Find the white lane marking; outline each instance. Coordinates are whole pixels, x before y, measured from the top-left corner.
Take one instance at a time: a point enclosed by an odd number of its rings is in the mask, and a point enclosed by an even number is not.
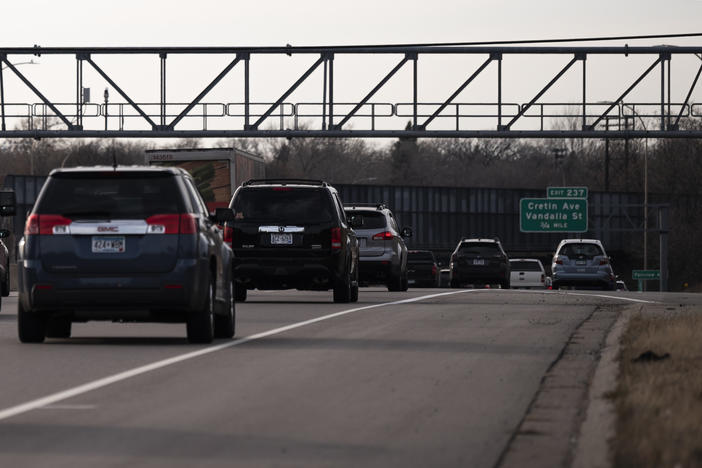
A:
[[[354,308],[322,316],[270,330],[192,352],[183,354],[125,371],[37,399],[5,409],[0,410],[0,421],[20,414],[51,405],[100,388],[143,374],[198,357],[256,340],[278,334],[308,325],[360,311],[381,307],[410,303],[438,297],[476,291],[470,289],[466,289],[422,296],[396,301]]]
[[[46,410],[91,410],[97,408],[97,405],[85,404],[54,404],[50,405],[43,406],[37,409]]]
[[[553,294],[565,296],[571,295],[575,296],[596,297],[640,303],[657,304],[661,302],[656,301],[639,299],[631,298],[620,296],[616,296],[600,294],[578,293],[567,291],[543,290],[544,291],[536,290],[513,290],[514,292],[525,293],[534,293]]]

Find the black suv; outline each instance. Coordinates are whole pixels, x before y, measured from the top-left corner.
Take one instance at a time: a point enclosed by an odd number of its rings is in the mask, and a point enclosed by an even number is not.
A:
[[[451,256],[450,265],[450,285],[454,288],[460,287],[465,284],[483,285],[488,284],[498,284],[504,289],[510,288],[510,266],[508,257],[498,239],[473,238],[469,239],[464,238],[458,244]]]
[[[0,298],[4,296],[9,296],[10,292],[10,256],[7,248],[2,239],[10,238],[11,231],[6,229],[0,229]],[[14,191],[7,189],[0,189],[0,217],[8,217],[15,215],[16,204]],[[1,298],[0,303],[1,306]]]
[[[216,215],[210,215],[190,175],[182,169],[131,166],[58,169],[51,172],[26,223],[24,236],[19,245],[18,306],[18,333],[21,342],[41,342],[46,337],[70,337],[72,323],[93,320],[162,322],[185,322],[189,342],[210,342],[215,337],[229,338],[234,335],[235,317],[231,271],[232,251],[224,242],[217,224],[234,219],[233,213],[227,208],[218,209]]]
[[[356,302],[358,298],[358,272],[359,248],[356,234],[348,224],[341,201],[336,190],[326,182],[310,180],[290,179],[268,179],[264,180],[249,180],[237,189],[232,199],[230,206],[234,212],[234,221],[225,225],[225,238],[231,240],[235,256],[233,264],[236,300],[245,300],[247,289],[270,289],[333,290],[333,302]]]

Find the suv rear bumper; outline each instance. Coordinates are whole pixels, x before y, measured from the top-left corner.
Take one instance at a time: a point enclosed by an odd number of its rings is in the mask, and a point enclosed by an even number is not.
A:
[[[202,279],[207,278],[207,264],[194,259],[179,259],[174,269],[167,273],[143,275],[105,276],[98,275],[88,276],[47,272],[38,260],[26,260],[18,264],[18,291],[25,310],[40,312],[53,312],[72,315],[75,320],[134,320],[176,322],[184,321],[186,312],[200,308],[207,292],[207,284],[202,284]]]
[[[248,289],[288,289],[327,290],[333,288],[335,281],[342,270],[339,265],[339,254],[331,257],[244,257],[234,258],[233,265],[234,278],[238,283],[243,285]]]
[[[385,257],[361,257],[359,260],[359,280],[365,282],[386,282],[394,274],[398,274],[395,270],[399,269],[388,259],[382,259]]]
[[[499,282],[503,281],[508,282],[510,279],[510,272],[500,268],[466,269],[468,268],[455,268],[451,270],[450,277],[452,281],[456,281],[460,283],[483,282],[495,281]]]
[[[615,289],[616,285],[615,280],[612,275],[607,272],[587,273],[588,274],[576,273],[557,272],[559,271],[553,273],[552,282],[554,289],[561,286],[573,286],[596,287],[600,287],[608,289]]]

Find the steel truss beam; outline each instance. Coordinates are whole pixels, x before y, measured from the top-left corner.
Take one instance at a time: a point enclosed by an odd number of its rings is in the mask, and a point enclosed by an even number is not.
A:
[[[0,138],[111,137],[368,137],[562,138],[700,138],[702,131],[679,129],[681,117],[702,118],[699,105],[692,100],[702,70],[700,66],[682,103],[672,103],[671,67],[672,57],[702,55],[702,47],[657,46],[653,47],[458,47],[438,46],[409,47],[399,46],[363,47],[188,47],[36,48],[0,48],[0,62],[42,101],[38,104],[16,102],[7,96],[8,78],[0,69]],[[603,113],[588,114],[587,89],[587,58],[602,56],[654,56],[655,60],[617,99],[609,100]],[[264,104],[252,100],[250,94],[250,59],[266,55],[304,56],[311,55],[319,57],[276,101],[267,103],[264,112],[252,110],[252,106]],[[513,103],[503,103],[503,75],[502,62],[505,57],[518,55],[569,56],[569,62],[531,99]],[[455,56],[462,57],[488,55],[480,66],[441,103],[420,102],[418,94],[418,70],[422,56]],[[30,79],[18,71],[10,59],[29,55],[73,56],[76,61],[76,97],[73,103],[57,102],[46,97]],[[373,55],[402,56],[399,62],[358,102],[340,103],[335,101],[334,61],[338,56],[360,57]],[[93,59],[94,54],[102,57],[144,55],[160,59],[160,97],[148,103],[136,103]],[[173,55],[235,56],[191,101],[183,103],[167,102],[166,58]],[[582,61],[582,94],[569,103],[582,106],[581,129],[566,131],[544,129],[544,120],[560,117],[544,109],[556,104],[539,101],[577,61]],[[610,119],[622,119],[622,109],[633,105],[623,101],[660,63],[661,67],[658,110],[642,117],[660,120],[657,130],[637,130],[610,126]],[[99,105],[83,103],[83,65],[86,61],[125,101]],[[497,62],[497,102],[469,103],[456,102],[459,96],[493,61]],[[411,60],[412,64],[411,94],[411,103],[376,103],[370,99]],[[204,103],[203,99],[243,60],[243,103]],[[323,64],[323,81],[320,103],[299,103],[285,101],[318,69]],[[63,125],[40,129],[32,128],[33,118],[57,117]],[[31,127],[25,130],[7,130],[7,118],[28,118]],[[298,127],[299,118],[318,118],[319,129]],[[183,122],[194,117],[203,117],[202,130],[193,129]],[[479,128],[466,124],[477,119],[492,120],[491,129]],[[280,119],[280,129],[261,129],[262,125],[274,116]],[[540,118],[539,130],[521,129],[523,122]],[[224,129],[208,129],[208,119],[225,122]],[[119,130],[108,130],[108,118],[120,119]],[[304,113],[303,106],[320,105],[321,113]],[[441,129],[447,118],[455,120],[455,130]],[[370,117],[370,129],[360,129],[356,123]],[[488,113],[472,111],[477,105],[494,109]],[[125,129],[123,123],[126,117],[136,128]],[[123,106],[133,109],[136,114],[124,114]],[[288,128],[284,118],[293,119],[293,129]],[[178,112],[169,115],[169,107],[178,106]],[[243,113],[231,110],[243,104]],[[402,106],[411,106],[411,111],[401,112]],[[406,117],[410,118],[411,125],[405,129]],[[352,120],[354,129],[344,129]],[[383,129],[378,129],[379,118],[383,123]],[[216,105],[214,115],[209,106]],[[611,115],[616,108],[618,116]],[[144,129],[144,121],[150,129]]]

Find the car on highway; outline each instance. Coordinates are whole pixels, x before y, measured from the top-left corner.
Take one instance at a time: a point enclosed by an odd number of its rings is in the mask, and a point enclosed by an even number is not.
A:
[[[552,259],[552,288],[557,289],[567,286],[582,288],[598,288],[606,290],[616,290],[616,279],[611,264],[611,259],[607,255],[603,245],[598,239],[564,239],[558,245]]]
[[[1,305],[1,297],[7,297],[10,293],[10,253],[3,239],[7,239],[11,236],[11,231],[7,229],[0,229],[0,307]],[[14,191],[7,189],[0,189],[0,217],[6,217],[13,216],[16,211],[16,201]]]
[[[1,305],[1,297],[9,296],[10,290],[10,256],[7,248],[2,239],[8,238],[10,234],[10,231],[6,229],[0,229],[0,307]]]
[[[523,258],[515,259],[509,259],[511,274],[510,284],[513,289],[521,288],[532,289],[530,288],[544,289],[546,286],[545,281],[546,277],[544,267],[540,260],[536,259]]]
[[[365,284],[385,284],[389,291],[406,291],[408,287],[408,251],[404,239],[410,238],[412,234],[411,229],[406,227],[400,230],[396,219],[391,210],[384,204],[360,205],[354,204],[345,206],[346,215],[357,235],[359,243],[359,280]]]
[[[503,248],[499,238],[463,238],[457,245],[450,258],[450,287],[457,288],[469,284],[479,287],[486,285],[497,284],[504,289],[510,289],[510,268],[509,259]]]
[[[449,288],[450,286],[450,269],[448,268],[442,268],[441,270],[440,268],[439,279],[440,277],[439,283],[439,287],[444,288]]]
[[[319,290],[333,290],[333,301],[339,303],[356,302],[358,298],[359,262],[359,243],[355,232],[349,224],[337,191],[327,182],[316,180],[294,179],[252,179],[242,184],[235,192],[229,206],[234,212],[234,220],[225,226],[225,239],[230,242],[234,252],[233,271],[235,282],[235,297],[240,301],[245,300],[249,289],[271,290],[280,289]]]
[[[83,167],[53,170],[49,175],[26,222],[24,236],[19,245],[18,297],[18,334],[21,342],[42,342],[46,338],[65,338],[71,335],[72,323],[99,320],[123,322],[185,322],[189,342],[208,343],[216,337],[231,338],[235,331],[235,314],[231,273],[232,251],[225,243],[218,225],[234,218],[229,208],[218,208],[215,214],[210,214],[190,175],[182,169],[136,166],[110,167]]]
[[[408,250],[408,271],[409,285],[413,287],[439,287],[439,270],[433,253],[428,250]]]

